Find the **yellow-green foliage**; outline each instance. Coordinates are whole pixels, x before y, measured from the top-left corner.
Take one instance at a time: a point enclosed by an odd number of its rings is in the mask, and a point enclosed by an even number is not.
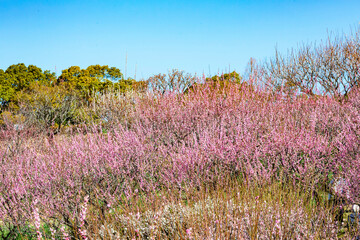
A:
[[[55,79],[55,74],[48,71],[43,71],[39,68],[33,65],[29,65],[27,68],[24,63],[18,63],[20,64],[10,66],[4,71],[0,69],[0,105],[2,109],[8,106],[12,102],[19,91],[27,91],[32,84],[37,83],[43,85],[50,86]]]
[[[66,125],[74,121],[75,111],[78,105],[77,97],[74,91],[69,90],[62,86],[46,86],[36,83],[31,85],[27,91],[22,91],[17,93],[13,105],[18,108],[12,110],[14,111],[22,112],[26,117],[28,122],[33,124],[40,125],[46,128],[54,127],[59,130],[64,125]]]
[[[95,97],[106,92],[115,92],[122,95],[129,91],[144,92],[148,87],[148,83],[145,81],[138,82],[131,78],[124,79],[123,75],[118,68],[98,65],[92,65],[83,70],[77,66],[72,66],[67,69],[63,70],[61,75],[56,79],[55,74],[48,71],[43,71],[39,68],[33,65],[26,66],[25,64],[21,63],[8,67],[5,71],[0,68],[0,112],[3,116],[1,117],[0,124],[5,124],[5,121],[13,122],[12,117],[21,113],[26,121],[36,125],[48,128],[55,128],[59,130],[63,125],[82,123],[93,123],[99,120],[99,116],[90,110]]]
[[[77,66],[73,66],[67,69],[63,70],[56,82],[57,85],[61,85],[65,87],[70,90],[75,90],[79,92],[80,96],[86,100],[87,102],[91,102],[92,98],[95,94],[100,93],[106,91],[110,89],[114,89],[123,93],[130,90],[134,90],[134,87],[138,85],[135,80],[130,78],[124,79],[123,75],[120,70],[114,67],[109,67],[106,65],[102,66],[98,65],[92,65],[85,69],[82,69]]]
[[[234,71],[230,73],[223,74],[220,76],[216,75],[210,78],[206,78],[206,82],[210,82],[217,83],[225,84],[230,82],[233,83],[241,83],[242,77],[236,72]]]
[[[211,89],[220,91],[221,92],[225,90],[232,85],[236,84],[240,86],[240,87],[245,85],[248,86],[248,84],[244,82],[242,82],[242,77],[236,72],[234,71],[230,73],[223,74],[220,76],[216,75],[205,79],[205,84],[195,83],[185,90],[185,93],[192,91],[195,87],[197,88],[202,87],[206,85],[211,87]]]
[[[16,115],[8,111],[5,111],[0,114],[0,126],[3,126],[7,124],[20,124],[24,123],[25,119],[25,117],[21,114],[16,114]]]

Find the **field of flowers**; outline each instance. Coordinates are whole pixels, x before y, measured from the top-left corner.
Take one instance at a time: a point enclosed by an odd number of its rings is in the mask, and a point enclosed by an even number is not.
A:
[[[205,85],[183,94],[169,92],[161,95],[152,93],[130,94],[121,97],[112,95],[104,96],[104,101],[115,102],[121,117],[114,118],[106,124],[74,130],[71,134],[58,135],[54,137],[32,135],[31,130],[5,129],[1,132],[0,164],[0,215],[1,235],[2,239],[336,239],[340,237],[351,239],[356,236],[357,226],[357,211],[353,211],[346,223],[338,214],[349,204],[360,203],[360,93],[354,89],[343,102],[328,96],[307,97],[299,95],[288,96],[243,84],[234,84],[218,89]],[[328,200],[329,192],[333,196]]]

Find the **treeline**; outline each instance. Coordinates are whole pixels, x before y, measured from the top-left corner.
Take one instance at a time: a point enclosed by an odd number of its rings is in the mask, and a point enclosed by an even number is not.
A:
[[[77,66],[72,66],[62,71],[61,75],[57,77],[54,72],[45,71],[34,65],[26,66],[24,63],[9,66],[5,71],[0,68],[0,126],[14,126],[19,129],[30,126],[45,130],[51,130],[56,133],[62,130],[64,126],[75,126],[81,124],[105,124],[111,117],[107,106],[117,104],[125,99],[125,95],[134,94],[141,94],[150,90],[156,94],[163,94],[167,92],[185,93],[202,84],[197,77],[185,72],[174,69],[167,74],[157,74],[146,80],[138,81],[131,78],[125,78],[118,68],[98,65],[92,65],[83,70]],[[219,83],[223,87],[228,83],[241,83],[241,77],[237,72],[202,79],[203,82]],[[113,102],[104,101],[104,95]]]
[[[118,104],[125,99],[125,95],[149,92],[160,95],[170,92],[178,94],[186,94],[198,87],[209,86],[214,89],[222,90],[230,84],[238,84],[240,88],[245,85],[289,97],[300,97],[314,98],[325,95],[341,101],[347,100],[354,88],[359,88],[360,76],[360,30],[349,36],[328,38],[328,40],[318,45],[312,44],[305,45],[301,48],[290,50],[286,56],[278,53],[268,61],[258,64],[254,60],[250,60],[247,71],[242,78],[237,72],[199,78],[191,74],[174,69],[165,74],[154,75],[146,80],[136,81],[131,78],[125,78],[119,69],[115,67],[92,65],[85,69],[75,66],[63,70],[61,75],[57,77],[54,72],[44,71],[39,67],[32,65],[27,66],[22,63],[10,66],[5,70],[0,70],[0,126],[18,124],[39,127],[43,129],[51,129],[55,132],[59,132],[63,126],[75,126],[81,124],[98,123],[105,124],[110,118],[114,118],[112,111],[108,106]],[[104,101],[104,96],[111,100]],[[122,116],[114,114],[118,117]]]
[[[0,102],[2,110],[15,105],[21,100],[22,94],[30,94],[42,87],[42,91],[47,89],[43,87],[57,88],[63,88],[69,91],[74,91],[86,101],[91,101],[91,97],[95,94],[103,92],[110,89],[119,91],[123,93],[128,90],[143,90],[147,87],[144,81],[136,82],[134,79],[130,78],[125,79],[123,75],[119,69],[115,67],[102,66],[98,65],[92,65],[83,70],[77,66],[71,66],[70,68],[63,70],[61,75],[57,78],[54,72],[44,71],[39,67],[32,65],[27,66],[22,63],[9,66],[5,71],[0,68]]]
[[[125,79],[119,68],[99,65],[92,65],[83,70],[77,66],[73,66],[67,69],[63,70],[61,75],[57,77],[54,73],[47,70],[45,71],[34,65],[27,66],[23,63],[9,66],[5,71],[0,68],[0,112],[1,116],[0,121],[0,125],[14,125],[23,128],[25,123],[27,126],[31,125],[46,129],[52,128],[56,132],[60,131],[63,126],[84,122],[89,116],[84,116],[95,97],[107,91],[112,91],[122,95],[129,90],[140,91],[145,91],[148,84],[144,81],[136,81],[131,78]],[[93,116],[95,120],[97,116]]]

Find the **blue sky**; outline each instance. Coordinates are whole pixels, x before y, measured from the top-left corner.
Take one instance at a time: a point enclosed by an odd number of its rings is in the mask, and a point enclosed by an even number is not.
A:
[[[215,74],[232,70],[243,73],[250,58],[264,60],[274,55],[276,45],[280,52],[286,53],[287,49],[303,43],[316,42],[326,38],[328,31],[346,33],[359,26],[360,20],[360,0],[309,0],[241,1],[225,0],[221,1],[209,0],[205,1],[171,0],[166,1],[126,0],[89,0],[85,1],[51,0],[0,0],[0,69],[6,69],[9,65],[20,63],[33,64],[45,70],[56,71],[59,75],[61,70],[76,65],[84,68],[93,64],[98,64],[119,67],[129,77],[135,77],[135,68],[137,80],[159,73],[165,73],[169,70],[175,68],[199,75]]]

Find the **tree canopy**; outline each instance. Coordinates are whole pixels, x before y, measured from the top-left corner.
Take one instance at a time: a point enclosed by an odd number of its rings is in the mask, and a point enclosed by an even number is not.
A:
[[[16,93],[22,91],[26,91],[30,88],[32,84],[38,84],[42,85],[49,86],[56,80],[55,73],[51,73],[50,71],[42,71],[42,69],[33,65],[26,66],[24,63],[20,63],[18,64],[9,66],[5,71],[0,69],[0,104],[1,108],[7,106],[15,97]]]
[[[72,66],[67,69],[63,70],[56,82],[57,85],[62,85],[66,87],[70,90],[75,90],[79,92],[81,96],[88,100],[95,94],[109,89],[113,89],[123,93],[129,90],[133,90],[137,85],[135,80],[131,78],[125,79],[123,75],[119,69],[115,67],[110,67],[107,65],[102,66],[100,65],[92,65],[83,70],[78,66]],[[145,87],[144,84],[139,84],[143,87]]]

